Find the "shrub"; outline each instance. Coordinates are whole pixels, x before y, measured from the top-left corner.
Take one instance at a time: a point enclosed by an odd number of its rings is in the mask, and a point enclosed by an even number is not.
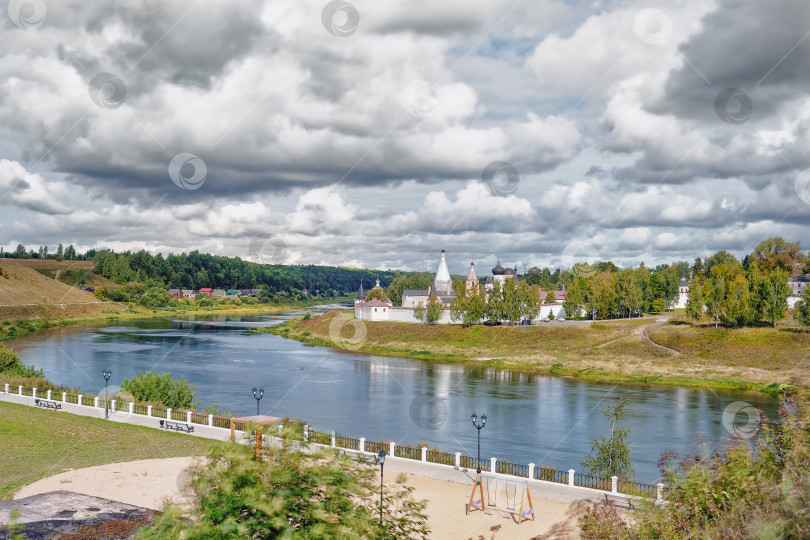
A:
[[[383,494],[382,521],[380,525],[379,486],[373,468],[324,448],[315,454],[292,449],[295,433],[288,427],[283,436],[288,444],[267,449],[268,461],[257,458],[252,447],[235,443],[213,447],[206,465],[197,467],[193,472],[192,486],[195,504],[192,510],[193,520],[187,518],[188,510],[169,506],[150,528],[140,530],[136,539],[184,538],[188,539],[227,538],[427,538],[429,531],[424,513],[426,501],[415,501],[412,496],[413,488],[405,485],[405,475],[400,475],[395,483],[387,482]]]
[[[9,376],[26,377],[42,377],[43,373],[42,370],[38,370],[32,366],[28,366],[21,363],[17,354],[12,350],[7,348],[4,344],[0,343],[0,372]]]
[[[171,373],[155,374],[139,371],[139,375],[130,379],[125,379],[121,384],[121,389],[131,394],[137,401],[146,401],[159,402],[175,410],[183,408],[187,409],[199,407],[199,402],[195,400],[196,394],[193,383],[189,383],[185,378],[177,380],[171,378]]]

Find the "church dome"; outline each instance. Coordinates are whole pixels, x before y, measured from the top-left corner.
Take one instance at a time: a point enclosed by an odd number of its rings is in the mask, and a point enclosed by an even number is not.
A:
[[[506,268],[503,272],[507,275],[516,275],[517,273],[515,269],[510,268]]]
[[[505,270],[501,265],[499,259],[496,265],[492,270],[492,274],[495,275],[503,275],[505,274]]]

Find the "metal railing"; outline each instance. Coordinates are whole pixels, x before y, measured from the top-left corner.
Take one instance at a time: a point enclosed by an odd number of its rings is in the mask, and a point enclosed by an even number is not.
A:
[[[608,491],[611,491],[612,487],[611,479],[598,477],[580,473],[575,473],[574,478],[574,485],[584,487]]]
[[[505,461],[498,460],[496,463],[496,473],[507,474],[522,477],[528,477],[529,473],[529,469],[528,465],[524,465],[511,463]]]
[[[387,454],[390,449],[390,443],[386,442],[380,442],[366,441],[365,445],[366,445],[365,451],[377,454],[382,450],[386,451]]]
[[[429,462],[442,464],[449,465],[455,465],[455,455],[448,453],[439,451],[427,450],[426,453],[426,460]]]
[[[326,445],[331,445],[331,434],[320,432],[310,429],[309,432],[309,441],[314,443]]]
[[[336,446],[349,449],[358,450],[359,448],[359,439],[347,437],[338,436],[336,439]]]
[[[535,467],[534,474],[535,479],[564,484],[568,484],[568,473],[565,471],[558,470],[554,468],[540,466],[542,467]]]
[[[410,447],[397,445],[395,448],[395,452],[394,454],[396,457],[400,457],[417,460],[421,460],[421,449],[419,448]]]
[[[642,497],[655,498],[657,493],[657,489],[655,485],[642,483],[620,479],[619,478],[617,485],[619,493],[641,496]]]
[[[656,485],[618,479],[617,491],[623,494],[654,499],[658,497],[658,489]],[[360,440],[352,437],[336,436],[335,441],[336,446],[347,449],[376,453],[382,450],[390,451],[390,442],[380,441],[366,441],[364,450],[360,448]],[[612,479],[580,473],[574,473],[574,486],[608,491],[612,491]],[[568,472],[550,467],[540,466],[534,468],[533,479],[568,485]],[[496,473],[525,478],[529,478],[529,465],[509,463],[503,460],[496,460]],[[478,460],[468,455],[459,455],[459,467],[475,470],[479,464],[482,471],[491,472],[491,460],[486,458]],[[456,462],[455,454],[434,450],[425,450],[425,457],[428,462],[454,466]],[[415,460],[422,460],[422,447],[395,445],[394,456]],[[309,442],[331,446],[332,434],[309,429]],[[207,425],[210,417],[204,413],[191,411],[191,423]],[[212,416],[213,427],[230,428],[230,417]],[[134,403],[132,413],[145,416],[149,410],[147,405]],[[152,416],[156,418],[166,418],[167,409],[159,407],[152,407]],[[172,419],[182,421],[187,420],[187,410],[172,411]],[[95,395],[81,394],[83,406],[94,406]],[[115,410],[129,412],[129,402],[115,400]],[[78,404],[78,394],[69,393],[65,394],[65,403]],[[303,423],[296,421],[287,423],[288,427],[295,428],[303,434]],[[665,486],[661,492],[666,500],[674,492],[670,486]],[[23,387],[22,396],[33,397],[33,389]],[[62,392],[52,391],[52,400],[62,401]],[[46,399],[47,391],[38,390],[36,397]],[[9,394],[19,394],[19,388],[10,386]],[[104,409],[104,397],[100,396],[99,407]]]
[[[461,455],[460,460],[460,465],[462,468],[473,469],[477,469],[477,459],[470,456]],[[486,471],[490,471],[491,465],[491,461],[487,459],[480,459],[480,466],[481,470]]]

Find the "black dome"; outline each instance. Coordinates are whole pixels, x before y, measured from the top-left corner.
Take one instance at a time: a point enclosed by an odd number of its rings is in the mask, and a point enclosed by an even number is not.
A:
[[[501,266],[500,261],[498,261],[496,266],[492,269],[492,274],[495,275],[504,275],[505,273],[505,269]]]

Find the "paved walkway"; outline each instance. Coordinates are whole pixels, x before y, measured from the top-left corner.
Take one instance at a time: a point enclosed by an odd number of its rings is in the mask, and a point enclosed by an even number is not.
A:
[[[456,469],[452,466],[420,461],[388,455],[385,464],[385,472],[401,472],[449,481],[473,486],[476,471],[464,468]],[[604,501],[606,492],[604,491],[531,479],[529,483],[532,495],[563,502],[570,502],[586,499],[597,501]],[[159,429],[159,419],[136,414],[131,414],[120,411],[111,412],[110,421],[122,422]],[[230,439],[230,429],[194,424],[194,431],[188,435],[226,441]],[[63,412],[100,418],[104,418],[104,409],[87,406],[61,402]],[[4,401],[31,406],[35,406],[34,398],[11,393],[7,394],[0,387],[0,401]],[[613,501],[626,506],[627,497],[621,494],[610,494]],[[485,472],[484,474],[510,480],[521,480],[521,478],[508,475],[494,475]],[[340,448],[346,454],[357,455],[357,451]],[[366,458],[373,461],[374,455],[370,453],[362,453]],[[244,432],[237,431],[237,441]],[[312,443],[311,447],[321,446]]]

